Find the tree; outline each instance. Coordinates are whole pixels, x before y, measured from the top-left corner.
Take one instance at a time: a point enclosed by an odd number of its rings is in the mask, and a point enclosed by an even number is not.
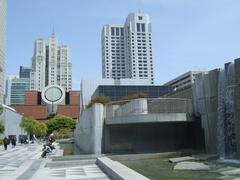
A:
[[[2,122],[0,122],[0,133],[3,133],[5,129],[4,124],[3,126]]]
[[[25,130],[28,135],[33,136],[31,135],[41,136],[45,136],[47,133],[47,128],[46,124],[42,123],[41,123],[38,121],[32,118],[23,118],[20,124],[20,128],[21,127]]]
[[[56,115],[55,117],[51,119],[46,123],[47,125],[48,133],[52,133],[54,131],[59,131],[63,129],[70,129],[72,131],[75,129],[76,123],[72,118],[62,115]]]
[[[47,133],[47,125],[45,123],[41,123],[39,122],[37,126],[35,135],[38,136],[42,137],[46,135]]]

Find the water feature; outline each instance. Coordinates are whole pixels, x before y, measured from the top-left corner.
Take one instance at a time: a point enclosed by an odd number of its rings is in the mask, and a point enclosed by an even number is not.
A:
[[[63,156],[72,155],[79,155],[80,153],[80,152],[76,146],[73,142],[60,142],[59,144],[61,149],[63,149]]]
[[[234,63],[228,63],[230,64],[226,64],[225,69],[220,71],[219,73],[218,94],[218,107],[217,114],[218,112],[217,127],[217,133],[218,147],[217,147],[220,158],[234,158],[235,155],[237,150],[236,147],[235,125],[234,118],[234,87],[235,83],[234,68]]]
[[[218,153],[220,157],[225,158],[225,142],[224,129],[225,111],[225,80],[225,70],[221,70],[219,73],[218,94],[218,113],[217,130],[217,141],[218,146],[217,147]]]

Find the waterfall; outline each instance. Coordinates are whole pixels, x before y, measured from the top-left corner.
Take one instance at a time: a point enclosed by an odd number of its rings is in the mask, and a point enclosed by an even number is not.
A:
[[[224,131],[225,135],[226,151],[226,155],[230,157],[233,157],[236,152],[236,142],[234,126],[235,126],[234,119],[234,86],[235,82],[234,69],[234,64],[232,63],[227,67],[226,80],[226,109],[225,120],[224,127],[225,125]]]
[[[236,152],[236,141],[234,125],[234,86],[235,82],[234,73],[234,63],[230,63],[232,64],[227,65],[225,69],[226,70],[221,70],[219,74],[218,93],[218,112],[217,127],[218,153],[221,159],[222,158],[233,158]]]
[[[217,147],[218,153],[221,158],[225,158],[225,140],[224,129],[225,111],[225,85],[226,81],[225,74],[225,70],[221,70],[219,73],[218,86],[218,108],[217,113],[218,111],[217,129]]]

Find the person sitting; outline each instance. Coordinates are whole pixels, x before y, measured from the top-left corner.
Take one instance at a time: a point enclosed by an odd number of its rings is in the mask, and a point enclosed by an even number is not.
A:
[[[48,138],[48,141],[52,143],[55,142],[54,134],[52,133],[51,133]]]
[[[48,145],[44,144],[43,147],[42,151],[43,149],[43,153],[41,155],[42,158],[45,158],[48,152],[49,153],[53,151],[51,149]]]

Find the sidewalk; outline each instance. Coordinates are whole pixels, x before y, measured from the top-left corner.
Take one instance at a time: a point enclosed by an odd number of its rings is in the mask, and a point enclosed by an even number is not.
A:
[[[9,146],[7,151],[3,150],[3,146],[0,147],[0,180],[32,180],[53,179],[65,180],[70,179],[68,180],[81,179],[109,179],[99,168],[94,162],[90,164],[89,163],[85,164],[79,163],[75,163],[78,161],[67,161],[67,163],[63,161],[58,161],[59,165],[48,167],[47,168],[46,164],[51,163],[51,158],[43,158],[45,159],[40,158],[42,151],[42,145],[36,144],[26,144],[22,145],[17,145],[14,149]]]

